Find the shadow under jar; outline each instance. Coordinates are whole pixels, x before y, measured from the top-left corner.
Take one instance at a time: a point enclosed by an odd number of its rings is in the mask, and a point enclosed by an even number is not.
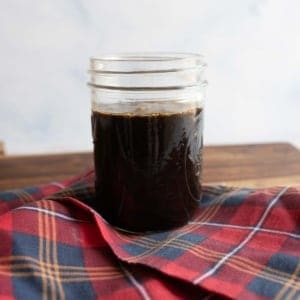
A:
[[[135,232],[165,230],[183,225],[190,220],[199,204],[201,197],[201,190],[203,105],[205,93],[206,81],[202,79],[205,66],[202,56],[195,54],[171,53],[136,53],[115,56],[91,57],[90,65],[92,101],[92,129],[94,148],[96,201],[92,204],[107,222],[119,228]]]

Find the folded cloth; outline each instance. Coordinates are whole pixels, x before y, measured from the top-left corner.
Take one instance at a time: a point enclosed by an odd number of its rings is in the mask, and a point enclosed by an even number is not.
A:
[[[134,234],[118,231],[105,222],[89,205],[94,199],[94,172],[90,171],[82,176],[68,181],[4,192],[0,192],[0,299],[119,299],[221,299],[225,298],[240,299],[300,299],[300,187],[277,187],[265,189],[233,188],[222,186],[204,187],[204,195],[194,219],[183,227],[173,230],[155,233]]]

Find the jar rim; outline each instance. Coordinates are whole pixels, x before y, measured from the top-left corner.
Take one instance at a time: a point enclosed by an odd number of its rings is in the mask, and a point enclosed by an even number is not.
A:
[[[195,69],[201,69],[207,66],[204,60],[204,56],[200,54],[194,53],[172,52],[130,52],[128,53],[122,53],[110,55],[94,56],[90,58],[90,72],[95,73],[107,73],[124,74],[147,73],[151,73],[174,72],[182,70]]]

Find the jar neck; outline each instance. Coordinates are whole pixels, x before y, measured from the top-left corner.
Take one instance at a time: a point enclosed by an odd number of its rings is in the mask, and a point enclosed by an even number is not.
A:
[[[175,90],[193,87],[200,86],[206,83],[203,76],[206,65],[203,60],[202,56],[195,54],[171,53],[153,53],[145,54],[141,53],[139,54],[127,54],[116,56],[108,56],[91,58],[89,71],[91,76],[89,84],[93,87],[105,89],[113,89],[138,91],[167,90]]]

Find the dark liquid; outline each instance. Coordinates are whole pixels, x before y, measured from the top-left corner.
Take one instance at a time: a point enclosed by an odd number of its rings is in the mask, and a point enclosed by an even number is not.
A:
[[[158,230],[168,229],[185,224],[190,219],[199,203],[201,192],[200,180],[202,161],[202,109],[194,109],[182,113],[141,115],[111,114],[107,113],[93,112],[92,117],[92,128],[93,132],[96,179],[95,185],[96,189],[96,201],[93,206],[109,223],[125,229],[135,231]]]

